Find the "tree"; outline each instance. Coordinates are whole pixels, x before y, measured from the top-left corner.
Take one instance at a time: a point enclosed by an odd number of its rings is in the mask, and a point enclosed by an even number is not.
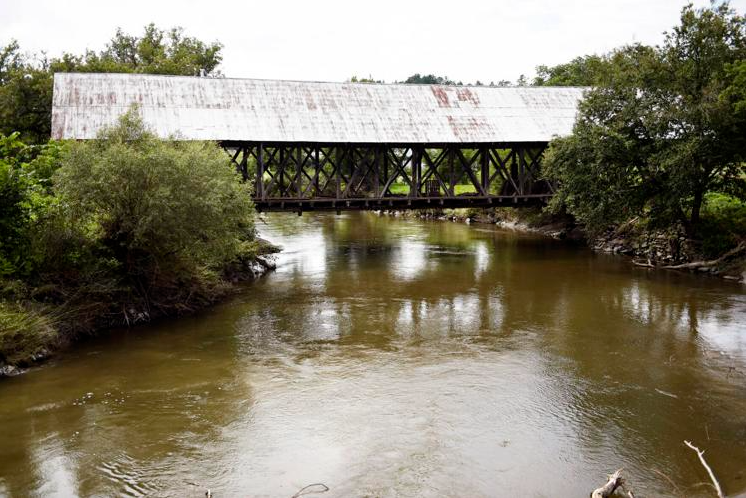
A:
[[[152,23],[145,27],[143,35],[139,37],[125,34],[120,28],[102,52],[87,51],[83,56],[64,54],[61,58],[51,61],[50,66],[52,72],[66,71],[87,72],[113,72],[181,75],[188,76],[219,76],[217,69],[222,59],[222,45],[217,42],[207,44],[193,37],[185,36],[182,28],[173,28],[167,32],[158,28]]]
[[[451,80],[446,76],[437,76],[432,74],[422,75],[419,73],[414,73],[401,83],[408,84],[425,84],[448,85],[454,85],[457,83],[455,81]]]
[[[550,67],[545,65],[541,65],[536,68],[537,75],[532,83],[536,86],[597,86],[603,83],[608,70],[608,58],[596,55],[590,55],[588,56],[578,57],[569,62]]]
[[[735,110],[735,115],[737,119],[746,119],[746,60],[742,60],[728,66],[727,70],[730,84],[722,96]]]
[[[147,130],[135,107],[122,116],[117,125],[102,132],[96,141],[73,143],[62,157],[61,164],[54,177],[54,188],[65,216],[91,235],[121,267],[121,274],[141,289],[164,281],[170,284],[179,279],[210,272],[219,272],[226,264],[251,250],[254,237],[253,213],[250,186],[241,182],[227,155],[214,143],[162,141]]]
[[[372,77],[370,74],[367,78],[363,77],[358,78],[356,75],[353,75],[348,81],[352,83],[366,83],[383,84],[386,82],[383,80],[377,80]]]
[[[0,85],[6,84],[12,73],[22,66],[23,60],[19,51],[20,47],[16,40],[12,40],[8,45],[0,50]]]
[[[560,184],[560,192],[553,201],[555,207],[563,204],[593,231],[636,215],[644,215],[654,222],[680,221],[691,236],[697,232],[704,195],[710,191],[744,195],[744,155],[746,151],[746,128],[742,114],[737,113],[739,67],[746,54],[746,22],[726,4],[695,10],[691,5],[682,9],[681,24],[668,33],[662,46],[654,47],[635,45],[618,50],[608,56],[606,73],[600,86],[589,90],[581,104],[572,136],[553,141],[544,162],[546,174]]]
[[[24,142],[35,144],[46,142],[50,137],[53,78],[54,72],[112,72],[165,74],[195,76],[219,76],[218,67],[222,59],[221,53],[222,45],[216,42],[208,44],[192,37],[186,36],[181,28],[174,28],[167,32],[151,24],[146,26],[143,35],[139,37],[125,34],[120,28],[102,52],[88,51],[81,56],[65,53],[59,58],[53,59],[28,57],[21,53],[17,42],[12,41],[0,51],[0,132],[7,135],[17,131]]]
[[[0,277],[25,273],[31,270],[28,257],[31,223],[44,213],[50,202],[51,193],[50,180],[56,166],[56,160],[63,149],[60,145],[53,143],[40,147],[29,147],[21,141],[17,132],[8,136],[0,135]]]
[[[0,277],[14,272],[20,255],[20,250],[25,238],[25,229],[28,218],[24,204],[27,200],[27,193],[24,179],[17,165],[18,161],[18,152],[25,147],[17,138],[17,134],[8,137],[0,136]]]

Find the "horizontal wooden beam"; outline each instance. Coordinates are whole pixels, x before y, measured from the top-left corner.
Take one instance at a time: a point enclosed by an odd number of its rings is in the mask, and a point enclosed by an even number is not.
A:
[[[353,142],[339,143],[317,142],[276,142],[244,141],[227,140],[218,142],[223,148],[248,147],[255,147],[261,143],[266,147],[282,147],[291,148],[300,146],[305,147],[353,147],[366,148],[373,147],[400,148],[422,147],[426,148],[435,149],[454,147],[462,149],[477,149],[484,147],[499,149],[509,149],[517,147],[532,148],[546,148],[549,142],[481,142],[471,143],[437,142],[395,143],[357,143]]]
[[[463,195],[452,197],[413,197],[403,196],[379,198],[348,198],[344,199],[328,198],[289,198],[253,199],[258,212],[291,211],[378,210],[433,209],[438,209],[472,207],[505,207],[510,206],[517,207],[540,206],[545,204],[551,197],[551,193],[519,196],[487,196]]]

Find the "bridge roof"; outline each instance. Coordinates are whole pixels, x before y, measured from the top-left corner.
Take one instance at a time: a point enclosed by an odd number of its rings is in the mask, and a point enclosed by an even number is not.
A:
[[[58,139],[94,139],[101,128],[111,124],[133,104],[138,104],[145,122],[161,137],[175,136],[187,140],[340,143],[465,143],[544,142],[571,132],[578,102],[582,97],[583,88],[567,87],[497,87],[344,83],[190,77],[130,74],[56,73],[54,79],[52,137]]]

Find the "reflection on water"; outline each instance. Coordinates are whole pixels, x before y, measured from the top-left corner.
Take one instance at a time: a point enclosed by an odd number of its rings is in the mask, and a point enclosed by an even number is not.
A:
[[[202,496],[208,487],[218,496],[289,496],[308,483],[325,482],[332,490],[324,496],[585,496],[616,468],[623,467],[638,494],[674,496],[662,473],[677,481],[687,496],[709,496],[702,467],[682,440],[690,439],[703,448],[728,494],[746,493],[746,297],[742,286],[711,279],[631,268],[623,259],[601,256],[558,242],[494,229],[447,223],[392,219],[368,214],[267,216],[260,228],[265,237],[284,246],[277,272],[248,286],[236,298],[201,315],[121,332],[92,341],[35,371],[0,383],[0,496]]]

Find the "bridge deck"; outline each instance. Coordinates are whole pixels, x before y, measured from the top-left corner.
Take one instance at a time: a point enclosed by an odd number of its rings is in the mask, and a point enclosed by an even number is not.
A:
[[[551,197],[550,193],[518,196],[484,196],[466,195],[447,197],[420,197],[398,196],[371,198],[352,198],[342,199],[317,197],[313,198],[274,198],[264,199],[254,197],[254,202],[258,212],[286,211],[302,213],[304,211],[381,210],[436,209],[478,207],[486,208],[491,207],[524,207],[542,205]]]

